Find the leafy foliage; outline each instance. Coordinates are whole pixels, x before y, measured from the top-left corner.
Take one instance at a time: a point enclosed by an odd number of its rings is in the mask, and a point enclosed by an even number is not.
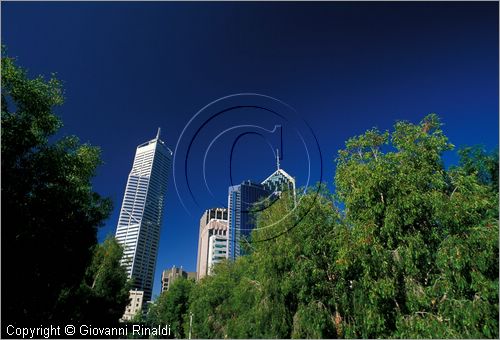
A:
[[[200,283],[196,285],[190,298],[190,311],[193,315],[193,325],[192,330],[194,338],[217,337],[221,338],[232,337],[259,337],[255,324],[258,320],[258,316],[253,308],[258,300],[258,287],[259,283],[252,279],[253,275],[248,271],[254,268],[249,262],[250,257],[241,257],[235,263],[223,262],[215,267],[215,275],[203,278]]]
[[[92,295],[101,298],[108,294],[107,300],[118,297],[114,304],[121,305],[121,292],[124,282],[116,266],[120,251],[108,241],[101,250],[99,246],[92,262],[92,253],[97,242],[96,233],[111,210],[111,201],[103,198],[92,190],[91,181],[96,169],[101,164],[99,148],[82,144],[73,136],[55,140],[54,135],[63,124],[52,110],[63,103],[63,90],[61,82],[53,76],[49,81],[40,76],[32,79],[2,49],[1,135],[2,169],[2,273],[7,280],[2,281],[2,310],[4,324],[35,325],[50,322],[57,324],[73,316],[60,314],[57,310],[73,294],[82,289],[82,280],[92,276],[93,267],[102,260],[107,273],[98,278],[92,290]],[[101,255],[103,251],[111,251],[112,257]],[[111,286],[106,287],[109,277]]]
[[[99,325],[109,327],[113,325],[118,325],[118,321],[122,316],[125,309],[129,301],[129,291],[131,283],[127,278],[127,273],[124,267],[120,263],[123,253],[123,247],[112,237],[108,237],[103,243],[95,246],[92,260],[86,271],[82,282],[79,287],[73,290],[67,290],[62,292],[57,308],[56,313],[58,321],[65,320],[66,323],[75,324],[88,324]]]
[[[146,323],[153,327],[158,325],[163,326],[168,325],[170,328],[172,337],[177,338],[186,338],[188,333],[185,329],[185,324],[189,323],[187,312],[188,308],[189,297],[194,285],[194,280],[178,277],[171,285],[168,290],[163,292],[149,309],[146,318]]]
[[[390,142],[395,150],[377,156],[372,147],[358,146],[365,136],[357,137],[347,142],[347,149],[340,151],[336,178],[337,194],[346,207],[345,221],[351,226],[352,248],[357,257],[345,262],[346,273],[355,273],[352,290],[341,314],[357,317],[345,323],[347,335],[351,337],[492,337],[498,334],[498,187],[490,186],[478,176],[462,166],[446,171],[441,160],[442,153],[452,147],[440,128],[440,123],[436,115],[429,115],[418,125],[402,122],[397,123]],[[481,165],[469,158],[469,168]]]
[[[479,146],[475,146],[471,147],[466,147],[459,150],[458,152],[460,156],[460,164],[466,174],[476,176],[481,184],[487,185],[492,187],[492,189],[498,191],[499,176],[498,159],[498,147],[494,152],[490,154],[481,147]]]
[[[269,338],[274,337],[285,338],[291,335],[298,337],[326,337],[335,335],[334,321],[330,317],[330,309],[322,303],[321,298],[333,288],[333,278],[327,278],[332,265],[322,257],[316,256],[328,250],[331,242],[336,242],[332,226],[339,217],[324,188],[319,196],[312,192],[303,197],[303,207],[313,206],[312,210],[302,219],[301,224],[284,236],[265,242],[258,242],[289,228],[289,224],[298,216],[304,216],[303,211],[293,212],[293,199],[286,195],[260,214],[257,221],[262,228],[253,233],[252,255],[238,258],[235,262],[224,262],[214,267],[215,275],[203,278],[194,288],[190,301],[190,311],[193,315],[193,337],[202,338],[249,338]],[[316,322],[314,330],[309,327],[309,322]],[[320,219],[323,223],[314,223]]]
[[[298,196],[299,205],[286,193],[268,208],[256,214],[257,228],[252,234],[247,256],[215,265],[214,274],[195,283],[180,278],[150,307],[145,322],[151,326],[169,324],[175,338],[183,338],[189,333],[192,315],[192,338],[361,338],[498,338],[498,271],[498,150],[490,154],[478,146],[459,149],[460,163],[446,170],[442,160],[443,153],[454,148],[443,133],[438,116],[431,113],[418,124],[401,121],[396,123],[392,132],[374,129],[348,140],[336,159],[335,194],[321,185]],[[15,65],[14,60],[2,54],[2,241],[4,281],[2,287],[4,323],[19,325],[37,325],[47,321],[110,325],[118,319],[128,301],[126,274],[120,263],[122,249],[113,238],[96,247],[96,231],[111,210],[111,202],[92,191],[90,181],[100,161],[99,149],[78,142],[77,137],[66,137],[51,143],[48,139],[57,132],[62,123],[51,111],[63,102],[62,85],[55,77],[47,81],[42,78],[28,79],[26,72]]]
[[[348,140],[345,149],[339,151],[335,180],[336,192],[332,196],[325,187],[305,193],[300,199],[301,203],[295,210],[287,195],[256,216],[258,228],[253,232],[251,255],[217,265],[213,276],[205,277],[192,290],[189,310],[193,315],[193,337],[202,338],[321,338],[325,337],[366,338],[383,337],[498,338],[498,153],[489,154],[477,147],[460,150],[460,165],[445,169],[442,159],[442,153],[453,148],[442,131],[438,117],[432,113],[418,124],[397,122],[392,133],[373,130]],[[271,237],[287,230],[280,238]]]

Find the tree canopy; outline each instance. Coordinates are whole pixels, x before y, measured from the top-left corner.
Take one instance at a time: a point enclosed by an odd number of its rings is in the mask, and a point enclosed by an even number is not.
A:
[[[331,193],[323,183],[298,195],[298,206],[286,191],[277,202],[254,215],[257,226],[246,246],[250,255],[216,265],[212,274],[197,282],[179,278],[150,308],[144,321],[149,325],[170,325],[173,337],[184,338],[192,331],[192,338],[481,338],[498,338],[498,271],[498,150],[489,152],[478,146],[461,148],[458,152],[460,159],[457,165],[445,167],[442,154],[455,148],[444,135],[438,115],[430,114],[417,124],[399,120],[391,131],[380,131],[375,128],[349,139],[336,158],[335,192]],[[128,301],[128,284],[125,269],[120,265],[123,249],[112,237],[99,246],[95,234],[111,210],[111,201],[92,191],[91,180],[101,162],[99,148],[78,142],[75,136],[56,138],[62,123],[53,110],[63,103],[63,87],[54,75],[49,81],[42,77],[32,78],[2,51],[1,129],[2,173],[2,272],[3,323],[21,326],[83,322],[109,326],[116,323]]]
[[[110,327],[118,325],[119,319],[123,316],[125,308],[129,302],[129,290],[131,286],[131,282],[127,277],[127,272],[120,262],[123,254],[123,248],[113,237],[109,237],[101,244],[94,245],[92,260],[86,270],[82,281],[79,286],[69,289],[64,290],[59,298],[55,313],[57,322],[64,322],[68,324],[92,324],[96,326]]]
[[[274,204],[256,215],[257,227],[252,234],[250,255],[216,265],[213,275],[203,278],[192,288],[189,300],[189,310],[183,318],[185,330],[188,312],[193,314],[192,332],[194,338],[336,338],[498,338],[498,151],[489,153],[477,146],[459,150],[460,160],[458,165],[445,168],[442,155],[454,147],[443,133],[438,116],[431,113],[418,124],[401,121],[396,123],[392,132],[374,129],[348,140],[336,159],[335,191],[332,195],[325,186],[309,190],[300,197],[301,202],[296,209],[286,194]]]
[[[102,277],[97,279],[93,290],[99,297],[109,293],[113,296],[126,283],[116,265],[121,254],[111,240],[96,249],[98,228],[108,216],[112,207],[111,200],[102,197],[92,189],[91,181],[97,167],[101,164],[100,151],[98,147],[80,143],[77,137],[71,136],[58,138],[56,134],[62,125],[62,121],[54,112],[55,107],[62,105],[64,100],[62,83],[53,75],[48,81],[41,76],[32,79],[2,48],[1,69],[1,112],[2,228],[2,274],[5,279],[2,283],[2,311],[4,323],[22,326],[35,325],[50,322],[57,325],[70,315],[58,313],[64,300],[80,289],[83,281],[88,280],[100,257],[104,262],[109,257],[98,255],[103,251],[113,252],[111,267],[106,264],[106,268],[118,275],[118,279],[102,283]],[[94,248],[97,252],[92,261]],[[113,286],[105,288],[108,283]],[[115,303],[122,304],[121,299]]]
[[[491,182],[484,182],[477,171],[469,170],[463,165],[446,170],[442,161],[442,153],[453,148],[442,131],[438,116],[431,114],[419,124],[398,121],[392,134],[372,130],[361,136],[350,139],[346,144],[346,149],[340,151],[337,165],[336,184],[338,197],[345,205],[345,221],[349,226],[349,251],[345,250],[346,255],[335,260],[341,262],[343,270],[353,287],[345,291],[346,299],[340,313],[346,316],[345,326],[348,337],[498,337],[498,187]],[[462,152],[462,164],[469,164],[470,169],[480,165],[482,157],[464,159]],[[385,145],[392,147],[391,151],[382,152]]]
[[[189,317],[187,313],[188,309],[189,296],[194,285],[194,281],[183,277],[179,277],[171,284],[168,290],[163,292],[149,309],[146,319],[146,323],[151,326],[164,326],[168,325],[170,328],[172,338],[187,338],[189,330],[185,330],[184,326],[189,323]]]

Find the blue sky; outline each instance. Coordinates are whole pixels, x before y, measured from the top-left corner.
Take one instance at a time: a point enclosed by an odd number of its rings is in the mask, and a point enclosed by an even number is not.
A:
[[[66,103],[57,110],[65,123],[60,135],[76,134],[83,141],[102,147],[104,161],[94,181],[94,190],[114,200],[115,210],[99,233],[100,239],[115,231],[121,201],[137,144],[154,137],[158,126],[162,126],[163,138],[173,150],[184,127],[201,108],[220,97],[241,92],[260,93],[277,98],[292,106],[309,125],[318,140],[323,158],[323,180],[332,188],[334,172],[334,158],[346,139],[374,126],[388,130],[398,118],[416,122],[432,111],[443,119],[445,133],[456,146],[483,144],[490,148],[498,146],[498,3],[423,3],[283,3],[259,3],[84,2],[2,2],[2,42],[31,75],[56,73],[65,83]],[[184,210],[171,179],[161,237],[154,292],[159,293],[161,271],[174,265],[195,271],[199,219],[204,209],[227,201],[227,144],[214,149],[207,159],[207,177],[215,197],[200,194],[198,205],[188,205],[189,213]],[[275,169],[274,155],[264,140],[247,136],[238,143],[233,161],[233,174],[235,182],[247,179],[262,180]],[[257,123],[272,128],[276,122],[262,111],[247,109],[213,126],[193,153],[190,179],[199,184],[202,174],[199,163],[210,134],[224,127],[224,122]],[[303,150],[294,141],[284,141],[283,167],[303,186],[306,175]],[[450,153],[444,156],[449,164],[457,159]],[[291,129],[283,125],[285,138]],[[188,194],[180,189],[181,198]]]

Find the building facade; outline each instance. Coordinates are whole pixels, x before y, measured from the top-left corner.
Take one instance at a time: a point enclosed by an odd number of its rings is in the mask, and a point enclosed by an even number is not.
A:
[[[251,182],[247,180],[239,185],[229,187],[228,194],[228,226],[229,230],[228,237],[228,258],[234,260],[238,257],[244,255],[245,251],[242,245],[250,236],[251,232],[255,226],[253,211],[258,210],[256,203],[269,197],[273,193],[267,187],[261,184]]]
[[[179,268],[174,265],[171,269],[165,270],[162,273],[162,280],[161,293],[168,290],[176,279],[180,277],[182,277],[188,279],[193,279],[193,281],[196,277],[196,273],[194,272],[187,272],[183,270],[182,266]]]
[[[118,222],[116,234],[116,239],[124,248],[124,254],[122,262],[126,269],[129,277],[133,279],[133,288],[144,292],[143,303],[151,300],[153,285],[160,235],[160,229],[163,217],[164,204],[171,167],[173,153],[160,138],[160,128],[155,138],[142,144],[137,147],[132,169],[129,175]]]
[[[130,301],[125,310],[125,312],[122,318],[123,321],[130,321],[142,308],[144,301],[144,293],[143,291],[135,290],[130,290],[129,295]]]
[[[219,229],[219,233],[216,233],[210,236],[209,241],[208,250],[209,250],[208,254],[207,269],[207,275],[211,275],[213,270],[214,265],[228,258],[227,245],[228,240],[227,233],[227,221],[226,223],[226,229],[223,231],[223,235]]]
[[[261,183],[269,190],[273,192],[276,196],[280,196],[282,192],[287,191],[292,192],[295,199],[295,179],[287,173],[287,172],[280,168],[279,150],[277,150],[276,157],[276,164],[277,170],[267,178]]]
[[[228,213],[226,208],[213,208],[205,211],[200,220],[198,245],[197,268],[197,280],[198,280],[209,274],[212,266],[217,263],[227,258],[227,233]]]
[[[228,257],[233,260],[240,256],[245,255],[244,243],[251,235],[252,230],[255,228],[255,212],[261,211],[265,209],[275,200],[280,198],[283,192],[288,191],[293,195],[294,205],[296,205],[296,194],[295,179],[282,169],[280,167],[279,153],[277,150],[277,154],[276,162],[277,170],[263,181],[260,184],[249,181],[245,181],[239,185],[229,187],[228,194],[228,226],[229,230],[228,237]]]
[[[286,191],[290,192],[293,196],[294,205],[296,205],[296,196],[295,179],[282,169],[279,168],[261,183],[263,185],[271,192],[270,200],[272,201],[281,197],[282,193]]]

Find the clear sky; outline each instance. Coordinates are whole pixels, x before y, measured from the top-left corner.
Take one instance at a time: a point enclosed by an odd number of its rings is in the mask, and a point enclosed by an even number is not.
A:
[[[162,127],[162,137],[173,150],[184,127],[201,108],[220,97],[241,92],[256,92],[277,98],[292,106],[309,125],[319,143],[323,160],[323,180],[333,188],[334,158],[346,139],[374,126],[388,130],[398,118],[416,122],[432,111],[443,119],[445,132],[455,146],[483,144],[490,149],[498,145],[498,59],[498,3],[449,3],[296,3],[233,3],[109,2],[105,3],[49,2],[44,3],[2,2],[2,42],[31,75],[56,73],[65,82],[66,102],[58,111],[65,124],[60,134],[76,134],[83,141],[102,147],[104,161],[94,181],[94,189],[115,202],[114,212],[99,233],[99,239],[114,233],[127,178],[137,145],[154,137],[158,126]],[[229,184],[227,143],[214,148],[207,158],[207,179],[214,196],[203,195],[201,187],[193,189],[198,204],[188,204],[186,212],[170,180],[157,265],[154,294],[158,294],[162,270],[175,265],[194,272],[196,264],[198,225],[203,209],[225,204]],[[233,182],[245,179],[262,180],[275,168],[274,154],[264,140],[247,135],[238,142],[233,160]],[[295,177],[299,185],[304,185],[307,174],[303,151],[297,143],[284,141],[282,167]],[[272,114],[256,109],[243,109],[223,122],[253,124],[258,123],[271,129],[274,125]],[[206,135],[193,150],[190,177],[196,187],[203,177],[200,161],[211,137]],[[207,130],[219,133],[224,124],[220,122]],[[450,152],[445,158],[450,164],[457,159]],[[291,128],[283,125],[283,135],[287,137]],[[180,196],[186,199],[188,193],[181,187]]]

